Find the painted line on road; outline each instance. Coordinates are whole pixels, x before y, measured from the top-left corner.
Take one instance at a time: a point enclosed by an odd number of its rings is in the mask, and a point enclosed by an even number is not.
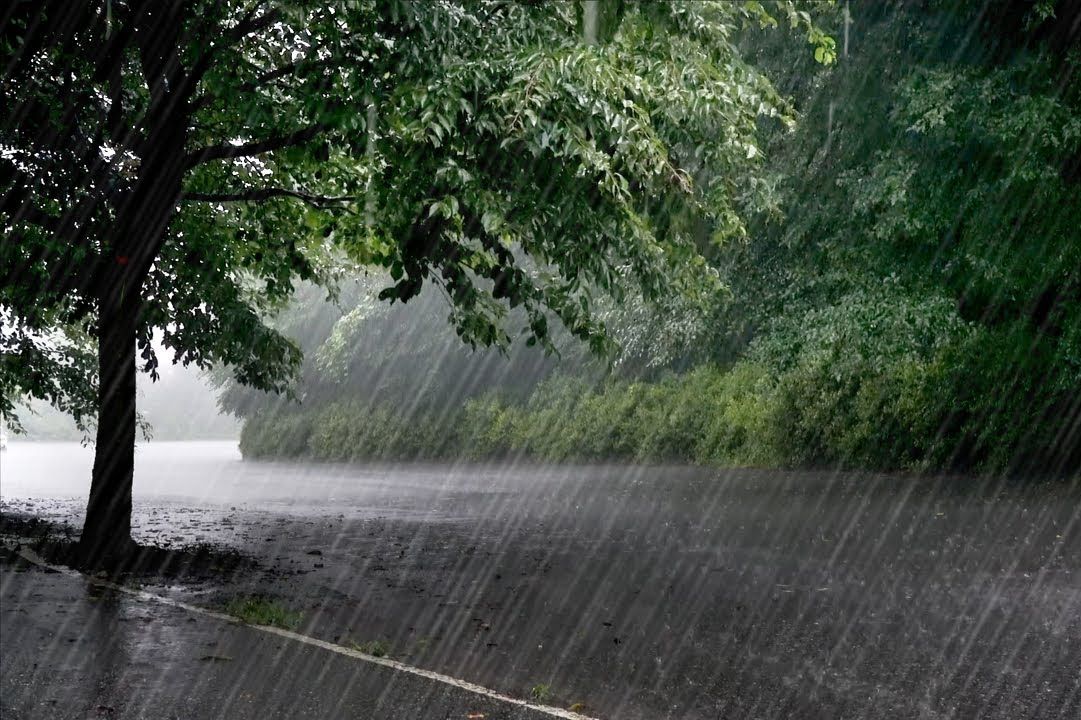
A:
[[[19,556],[36,566],[72,577],[81,578],[99,586],[108,588],[141,600],[171,606],[198,615],[278,636],[359,660],[431,680],[497,701],[518,706],[564,720],[599,720],[572,710],[534,703],[506,695],[480,685],[383,657],[378,657],[299,633],[275,627],[245,623],[233,616],[142,590],[128,587],[86,574],[66,566],[51,564],[31,550],[20,546],[17,550]]]

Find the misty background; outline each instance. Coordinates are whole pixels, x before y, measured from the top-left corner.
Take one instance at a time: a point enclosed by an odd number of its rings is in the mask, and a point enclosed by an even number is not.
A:
[[[139,413],[148,425],[152,440],[172,441],[183,440],[236,439],[239,435],[241,422],[234,416],[220,411],[217,400],[219,391],[203,371],[191,366],[176,365],[166,362],[159,367],[160,379],[155,383],[148,375],[140,374],[138,380],[138,403]],[[40,441],[84,441],[84,436],[69,415],[57,410],[45,401],[36,401],[20,408],[19,419],[26,434],[17,436],[17,440]]]

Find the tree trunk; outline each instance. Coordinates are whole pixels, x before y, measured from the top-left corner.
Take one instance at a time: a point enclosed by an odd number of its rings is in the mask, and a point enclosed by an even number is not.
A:
[[[139,292],[128,289],[136,297],[116,297],[116,293],[108,293],[102,298],[99,316],[99,409],[91,490],[78,555],[81,566],[97,568],[115,566],[131,555],[136,546],[131,538],[131,520],[136,418],[136,369],[135,350]]]
[[[137,548],[131,537],[131,520],[136,420],[136,341],[141,318],[143,284],[159,252],[180,194],[183,162],[184,133],[172,125],[166,125],[148,140],[156,150],[143,159],[141,177],[126,204],[118,213],[114,242],[108,244],[106,278],[100,291],[98,319],[99,397],[95,455],[89,500],[77,559],[82,567],[113,569],[125,564]]]
[[[180,48],[181,26],[178,3],[148,4],[148,11],[135,13],[134,28],[144,82],[150,90],[151,102],[143,119],[146,135],[142,144],[138,178],[116,208],[115,229],[104,242],[105,280],[99,292],[98,334],[99,352],[99,398],[97,436],[90,494],[77,560],[84,567],[115,569],[131,559],[137,547],[130,536],[136,425],[136,344],[142,312],[142,286],[159,252],[179,200],[186,166],[185,152],[191,109],[188,103],[199,79],[184,76]]]

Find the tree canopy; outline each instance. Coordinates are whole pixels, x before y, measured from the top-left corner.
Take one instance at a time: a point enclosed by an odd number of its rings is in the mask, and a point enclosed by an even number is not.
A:
[[[471,345],[506,344],[511,338],[502,321],[508,308],[520,308],[528,343],[548,344],[551,318],[599,351],[608,344],[594,299],[630,283],[647,299],[700,294],[717,282],[702,254],[702,226],[716,237],[741,233],[740,210],[757,202],[756,184],[743,182],[758,163],[757,127],[761,118],[789,119],[790,111],[765,77],[743,58],[734,36],[741,26],[788,23],[804,32],[822,62],[832,59],[833,43],[794,2],[679,2],[675,3],[344,0],[340,2],[51,0],[9,4],[0,34],[5,69],[0,88],[0,189],[2,196],[0,410],[12,424],[17,400],[45,399],[71,412],[79,423],[98,413],[97,450],[83,543],[106,543],[122,556],[129,537],[136,389],[133,354],[137,345],[143,371],[156,373],[155,330],[176,362],[229,366],[241,384],[280,392],[300,365],[300,349],[264,321],[291,295],[298,279],[334,288],[334,268],[380,266],[393,278],[379,299],[409,301],[428,283],[444,292],[458,336]]]
[[[441,287],[453,306],[453,321],[465,342],[488,344],[510,340],[500,321],[504,306],[522,306],[531,341],[546,341],[550,315],[599,347],[605,333],[591,311],[595,292],[612,290],[623,272],[649,297],[697,291],[710,279],[688,217],[710,218],[723,232],[738,232],[737,210],[748,189],[737,185],[757,158],[756,121],[762,117],[787,118],[787,108],[765,78],[741,57],[732,35],[743,24],[776,22],[761,3],[611,4],[619,29],[602,38],[584,37],[577,3],[368,1],[335,3],[15,2],[4,25],[5,66],[0,166],[5,236],[0,304],[4,312],[3,412],[10,419],[18,396],[44,397],[85,418],[93,407],[92,345],[100,303],[108,288],[138,294],[138,338],[146,371],[157,365],[149,340],[155,327],[180,363],[229,363],[242,383],[278,390],[300,362],[297,346],[263,323],[265,313],[291,294],[296,278],[332,284],[331,267],[346,262],[387,267],[395,282],[380,297],[407,300],[428,280]],[[789,2],[774,8],[827,50],[829,41]]]

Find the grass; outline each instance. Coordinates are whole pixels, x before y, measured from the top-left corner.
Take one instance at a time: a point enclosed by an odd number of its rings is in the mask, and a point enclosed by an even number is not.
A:
[[[360,643],[352,642],[348,643],[350,648],[359,652],[376,657],[384,657],[388,655],[390,651],[390,647],[388,641],[377,639]]]
[[[530,688],[530,696],[532,700],[541,703],[547,703],[552,697],[552,690],[550,684],[539,683]]]
[[[431,643],[431,638],[428,636],[420,636],[414,643],[411,650],[411,654],[418,655],[426,653],[430,647]]]
[[[279,603],[270,599],[262,597],[235,597],[226,605],[225,612],[248,624],[272,626],[290,630],[296,629],[299,625],[301,618],[301,613],[290,610]]]

